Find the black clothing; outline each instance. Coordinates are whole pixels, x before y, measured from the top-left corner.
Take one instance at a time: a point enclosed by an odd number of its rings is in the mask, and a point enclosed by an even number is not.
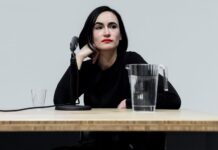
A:
[[[122,100],[126,99],[127,108],[131,108],[131,97],[130,86],[129,82],[128,73],[125,67],[128,64],[145,64],[146,62],[140,55],[134,52],[126,52],[121,55],[119,53],[115,62],[109,69],[103,70],[96,64],[92,64],[91,60],[84,61],[80,70],[78,72],[76,61],[72,62],[70,67],[67,70],[57,86],[54,97],[54,104],[68,104],[70,103],[75,104],[76,99],[82,94],[84,93],[84,104],[90,106],[94,108],[116,108]],[[82,136],[81,142],[74,145],[72,149],[116,149],[136,149],[138,150],[146,148],[147,149],[160,149],[164,148],[165,140],[165,134],[158,132],[154,133],[144,132],[81,132]],[[157,108],[177,109],[181,106],[181,101],[179,96],[173,87],[168,81],[168,86],[169,90],[166,92],[163,87],[163,77],[159,75],[158,87],[157,102]]]
[[[127,52],[124,54],[118,56],[114,64],[110,68],[103,70],[96,64],[92,64],[91,60],[84,61],[80,70],[78,71],[76,62],[72,63],[70,67],[67,70],[57,86],[54,97],[54,104],[64,104],[71,103],[75,104],[76,99],[82,94],[84,93],[84,104],[90,106],[94,108],[116,108],[122,100],[127,99],[127,107],[131,107],[131,97],[129,80],[127,71],[125,68],[127,64],[133,64],[146,63],[146,61],[138,54],[134,52]],[[163,80],[162,76],[159,76],[158,86],[157,103],[157,108],[177,109],[181,106],[181,101],[179,96],[176,91],[170,83],[168,83],[170,89],[166,92],[163,87]]]

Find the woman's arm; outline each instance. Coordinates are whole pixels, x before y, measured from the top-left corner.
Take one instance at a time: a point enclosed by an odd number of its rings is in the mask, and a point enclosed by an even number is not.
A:
[[[93,54],[93,50],[91,50],[87,44],[76,54],[76,59],[78,70],[80,70],[83,60],[92,54]],[[98,57],[98,53],[99,55],[98,51],[95,51],[95,54],[92,58],[92,63],[94,64],[96,61]]]
[[[156,107],[160,109],[179,109],[181,105],[181,100],[177,92],[170,82],[168,82],[168,91],[164,91],[163,80],[163,78],[160,74],[159,76],[158,87],[157,101],[157,105]]]
[[[72,64],[71,65],[64,74],[60,81],[59,82],[56,88],[53,101],[54,101],[54,104],[67,104],[72,103],[70,104],[75,104],[75,102],[77,98],[77,81],[78,77],[77,72],[78,72],[77,65],[76,63]]]
[[[79,74],[83,61],[83,60],[91,54],[94,52],[86,45],[74,56],[76,57],[72,58],[71,59],[71,64],[70,66],[64,74],[60,81],[59,82],[56,88],[54,96],[54,104],[66,104],[70,103],[71,104],[75,104],[76,99],[83,93],[83,86],[79,80],[81,80],[81,76]],[[95,55],[93,60],[93,64],[96,61],[97,55]]]

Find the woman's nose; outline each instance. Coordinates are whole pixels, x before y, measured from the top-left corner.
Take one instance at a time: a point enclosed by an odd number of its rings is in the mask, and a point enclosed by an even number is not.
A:
[[[104,36],[110,36],[110,32],[109,28],[105,28],[104,31]]]

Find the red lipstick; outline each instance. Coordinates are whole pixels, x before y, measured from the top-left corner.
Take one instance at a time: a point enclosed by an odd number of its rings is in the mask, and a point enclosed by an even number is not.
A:
[[[100,42],[107,42],[108,43],[114,41],[110,39],[104,39]]]

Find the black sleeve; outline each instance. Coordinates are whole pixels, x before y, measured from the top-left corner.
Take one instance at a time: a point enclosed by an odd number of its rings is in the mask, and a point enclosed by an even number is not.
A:
[[[177,92],[170,82],[168,80],[168,91],[164,91],[163,77],[160,74],[159,77],[158,86],[157,103],[156,107],[159,109],[179,109],[181,105],[181,100]]]
[[[141,64],[139,63],[143,64],[147,64],[147,63],[143,58],[142,56],[135,52],[130,51],[126,53],[125,58],[125,64]]]
[[[53,98],[54,104],[75,104],[76,99],[81,95],[81,93],[77,91],[79,90],[78,88],[79,72],[77,66],[75,58],[74,60],[68,68],[59,82],[56,88],[54,95],[54,100]]]
[[[177,92],[170,82],[168,80],[168,91],[164,91],[163,82],[163,77],[160,75],[159,74],[158,87],[157,99],[157,103],[156,107],[159,109],[179,109],[181,105],[181,100]],[[129,54],[127,56],[128,61],[126,62],[129,64],[133,64],[133,63],[137,64],[138,63],[147,64],[147,62],[138,54],[134,52],[129,52]],[[126,104],[128,109],[129,108],[131,107],[131,98],[127,98]]]

